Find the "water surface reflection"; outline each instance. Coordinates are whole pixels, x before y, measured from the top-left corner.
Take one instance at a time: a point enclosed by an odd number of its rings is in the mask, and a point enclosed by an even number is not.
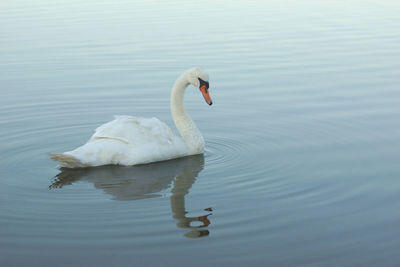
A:
[[[168,189],[172,186],[172,194],[170,198],[171,208],[173,218],[177,220],[177,227],[182,228],[191,229],[184,236],[192,238],[207,236],[209,232],[206,228],[210,223],[209,217],[211,214],[212,208],[203,209],[209,214],[197,217],[190,217],[186,216],[187,212],[185,208],[185,197],[194,183],[198,175],[204,168],[204,155],[196,155],[167,161],[129,167],[117,166],[105,166],[90,168],[79,168],[75,169],[61,168],[61,172],[55,176],[53,182],[49,187],[50,189],[61,188],[67,185],[71,185],[78,181],[87,181],[93,183],[96,189],[101,189],[106,193],[112,195],[112,199],[117,200],[135,200],[162,196],[161,191]]]

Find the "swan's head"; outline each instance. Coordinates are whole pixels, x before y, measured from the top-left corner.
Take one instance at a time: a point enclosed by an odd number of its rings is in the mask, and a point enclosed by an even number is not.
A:
[[[191,84],[197,88],[199,88],[207,104],[212,105],[212,101],[210,96],[209,93],[209,78],[208,74],[199,68],[195,67],[187,71],[186,75],[190,84]]]

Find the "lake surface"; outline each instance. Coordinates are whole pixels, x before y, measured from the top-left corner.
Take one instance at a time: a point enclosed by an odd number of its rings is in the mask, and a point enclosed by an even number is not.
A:
[[[0,4],[0,266],[323,266],[399,266],[400,258],[400,3],[396,1],[194,1],[76,1],[6,1]],[[206,104],[198,90],[192,87],[187,89],[185,100],[186,107],[207,141],[204,155],[133,167],[109,166],[61,171],[46,153],[69,151],[85,143],[96,127],[112,119],[114,115],[154,116],[174,127],[169,111],[170,88],[182,71],[197,65],[210,73],[210,93],[214,103],[211,107]]]

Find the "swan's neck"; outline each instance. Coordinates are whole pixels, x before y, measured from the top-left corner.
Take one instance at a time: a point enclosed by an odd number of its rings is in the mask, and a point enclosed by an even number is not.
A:
[[[186,111],[184,104],[184,93],[186,88],[189,84],[186,74],[182,74],[176,81],[172,90],[171,97],[171,111],[174,122],[181,135],[183,140],[188,146],[190,150],[190,154],[198,154],[204,152],[204,140],[200,132],[191,118]]]

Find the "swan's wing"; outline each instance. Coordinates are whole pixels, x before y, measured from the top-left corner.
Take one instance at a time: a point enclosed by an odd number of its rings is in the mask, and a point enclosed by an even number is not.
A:
[[[64,155],[71,156],[82,164],[89,166],[95,166],[111,164],[134,165],[181,157],[187,154],[188,148],[181,138],[173,133],[173,132],[167,125],[156,118],[143,118],[127,116],[116,116],[114,120],[104,124],[97,128],[92,136],[86,144],[72,151],[63,153]]]
[[[178,139],[179,139],[167,125],[156,118],[144,118],[128,116],[115,116],[114,120],[104,124],[97,128],[94,133],[89,142],[100,140],[112,139],[120,141],[131,146],[142,146],[150,143],[160,145],[166,145],[173,144]]]

